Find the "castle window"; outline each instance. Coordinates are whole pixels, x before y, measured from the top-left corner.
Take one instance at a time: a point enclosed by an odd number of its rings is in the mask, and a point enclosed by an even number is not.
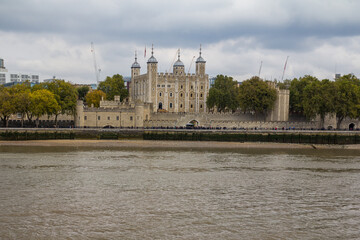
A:
[[[130,115],[130,121],[134,120],[133,119],[132,115],[131,117]]]
[[[159,94],[160,98],[162,95],[161,91]]]
[[[193,105],[191,103],[191,108],[193,108]]]
[[[110,120],[110,117],[108,115],[108,120]]]
[[[99,121],[101,119],[99,115],[98,118]]]
[[[171,98],[173,95],[171,91],[170,96]]]
[[[117,115],[116,120],[119,121],[119,116],[118,117]]]
[[[87,120],[87,116],[84,116],[84,120]]]
[[[165,87],[165,85],[162,85],[162,87]]]
[[[180,104],[180,108],[184,107],[182,106],[184,105]]]
[[[172,87],[170,86],[172,85],[167,85],[168,88]]]
[[[180,88],[183,89],[183,85],[181,85]]]
[[[193,96],[193,94],[190,94],[191,99]]]
[[[203,86],[201,86],[201,89],[203,89]]]
[[[200,106],[201,110],[203,107],[202,103]]]
[[[191,84],[191,89],[193,89],[193,86]]]
[[[170,102],[170,108],[174,107],[173,106],[172,102],[171,104]]]
[[[203,96],[203,94],[200,94],[201,99]]]
[[[160,84],[158,84],[157,87],[160,87]]]
[[[180,97],[183,97],[183,94],[181,92]]]

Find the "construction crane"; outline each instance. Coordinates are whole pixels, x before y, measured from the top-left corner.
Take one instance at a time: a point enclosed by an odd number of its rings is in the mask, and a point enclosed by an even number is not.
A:
[[[93,56],[94,66],[95,71],[96,83],[99,84],[100,74],[101,70],[100,67],[99,69],[97,65],[95,51],[94,44],[95,43],[91,42],[91,51]]]
[[[187,72],[189,75],[190,70],[195,58],[195,57],[194,55],[191,61],[190,65],[188,69],[188,72]]]
[[[176,56],[177,57],[180,50],[178,49],[175,54],[175,55],[171,64],[168,72],[170,73],[173,66],[176,60]]]
[[[287,64],[289,57],[288,55],[287,58],[285,62],[284,68],[281,80],[283,82],[284,75],[286,70]]]
[[[260,79],[260,76],[262,68],[263,61],[262,60],[260,66],[258,76]]]

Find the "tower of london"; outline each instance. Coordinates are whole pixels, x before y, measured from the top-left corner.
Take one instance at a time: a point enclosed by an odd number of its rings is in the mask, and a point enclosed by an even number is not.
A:
[[[207,111],[206,104],[206,99],[208,95],[209,87],[209,83],[208,76],[205,71],[206,62],[201,55],[201,47],[200,49],[199,56],[196,61],[196,70],[195,74],[186,73],[184,64],[180,59],[180,51],[178,51],[178,59],[173,65],[173,73],[158,73],[158,62],[154,56],[154,52],[152,47],[151,57],[147,60],[147,71],[144,75],[140,73],[141,68],[140,65],[137,61],[137,57],[135,54],[135,62],[131,65],[131,71],[130,98],[133,101],[139,100],[145,103],[152,103],[154,112],[171,112],[176,113],[180,112],[189,113],[204,113]]]

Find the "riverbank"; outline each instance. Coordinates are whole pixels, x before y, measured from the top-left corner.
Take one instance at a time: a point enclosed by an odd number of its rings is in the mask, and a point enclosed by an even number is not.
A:
[[[360,150],[360,145],[337,145],[331,144],[327,145],[323,144],[302,144],[280,143],[252,142],[236,142],[200,141],[172,141],[142,140],[30,140],[26,141],[0,141],[0,147],[22,147],[20,146],[29,147],[70,147],[103,148],[130,148],[153,149],[226,149],[232,150],[241,149],[313,149],[337,149]]]
[[[306,130],[302,131],[286,130],[234,130],[196,129],[82,129],[78,128],[72,129],[10,129],[2,128],[0,131],[0,141],[20,141],[43,140],[130,140],[171,141],[190,141],[186,144],[192,145],[196,142],[204,142],[205,146],[209,142],[219,142],[236,143],[254,143],[256,146],[259,143],[265,143],[274,144],[278,143],[289,144],[306,144],[311,146],[318,145],[353,145],[360,144],[360,132],[356,131],[320,131]]]

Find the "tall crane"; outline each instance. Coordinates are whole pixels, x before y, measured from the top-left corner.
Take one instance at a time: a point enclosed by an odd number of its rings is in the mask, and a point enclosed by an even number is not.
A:
[[[93,56],[94,66],[95,71],[96,83],[99,84],[100,74],[101,70],[102,69],[98,68],[96,61],[96,58],[94,44],[95,43],[91,42],[91,51]]]
[[[285,62],[285,63],[283,72],[281,80],[283,82],[284,77],[287,65],[287,64],[289,57],[288,55]]]
[[[188,72],[187,72],[189,75],[191,68],[191,67],[194,61],[195,57],[194,55],[193,57],[190,64],[189,69],[188,67]]]

